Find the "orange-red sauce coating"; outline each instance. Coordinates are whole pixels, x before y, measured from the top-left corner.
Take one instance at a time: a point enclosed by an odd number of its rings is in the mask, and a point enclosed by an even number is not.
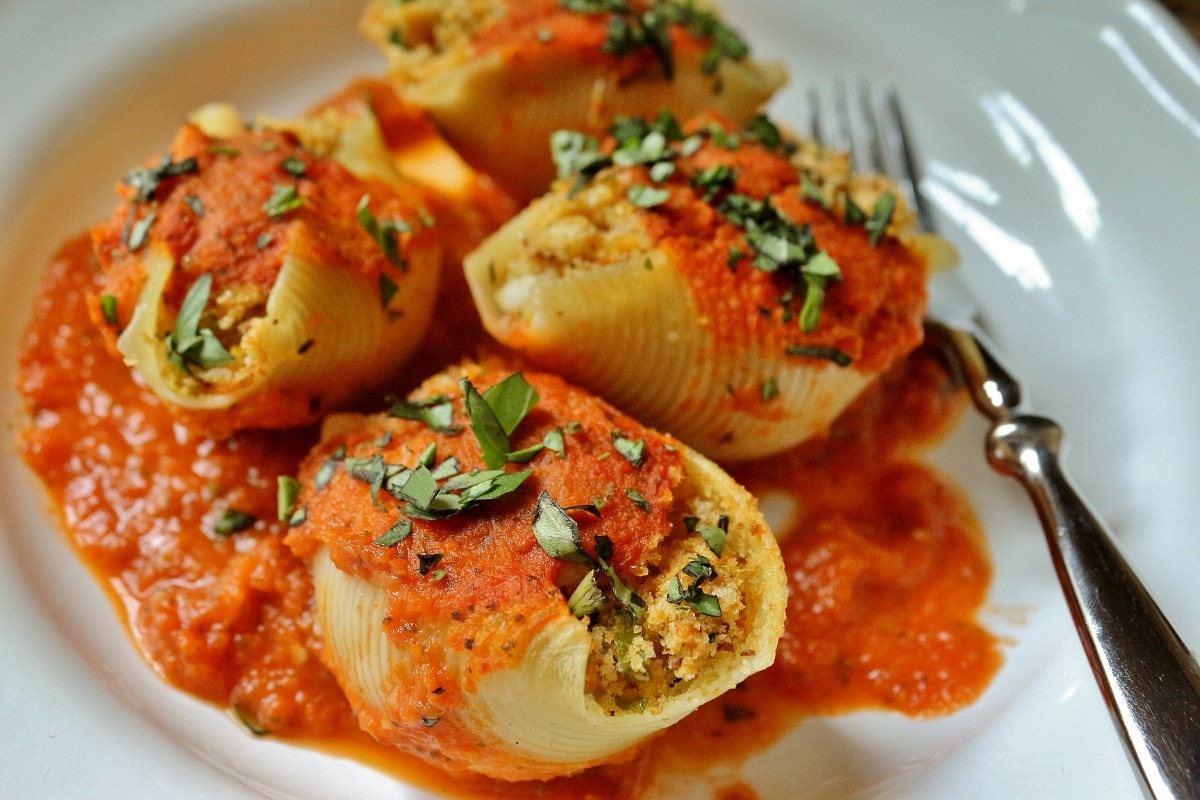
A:
[[[135,190],[123,184],[118,188],[127,201],[117,205],[109,222],[93,230],[93,243],[110,278],[102,291],[117,298],[117,324],[109,324],[96,312],[96,321],[114,337],[129,320],[145,277],[141,264],[142,248],[131,253],[129,230],[133,224],[155,214],[146,242],[164,244],[181,267],[164,292],[164,301],[176,309],[199,274],[213,274],[213,297],[225,289],[247,286],[269,291],[279,273],[291,242],[290,229],[301,225],[309,227],[305,256],[336,268],[360,271],[366,280],[377,283],[381,273],[402,284],[404,272],[391,263],[354,213],[361,198],[371,196],[370,210],[379,219],[402,221],[422,233],[425,191],[414,185],[402,196],[380,180],[358,178],[333,159],[319,157],[301,147],[292,133],[267,130],[246,132],[227,139],[213,139],[189,123],[177,134],[169,155],[174,164],[195,158],[196,169],[163,179],[149,202],[134,203]],[[292,186],[301,205],[281,214],[269,215],[264,208],[276,191]],[[401,254],[416,234],[406,231],[396,236]],[[148,168],[159,166],[158,158],[147,163]]]
[[[829,437],[736,473],[756,493],[776,489],[795,494],[805,509],[793,531],[780,531],[794,599],[776,665],[656,739],[637,761],[535,786],[448,777],[395,751],[373,746],[358,732],[341,692],[319,663],[308,607],[312,588],[304,564],[282,545],[283,527],[275,519],[275,476],[293,473],[315,439],[313,431],[241,434],[224,442],[199,438],[177,423],[107,350],[89,320],[84,296],[97,287],[98,267],[83,239],[68,243],[50,266],[21,349],[20,379],[31,420],[22,437],[24,458],[47,485],[78,554],[128,609],[131,632],[146,657],[171,684],[239,713],[257,727],[354,755],[437,792],[470,797],[640,798],[663,769],[701,770],[716,761],[734,766],[769,745],[805,714],[885,707],[921,717],[953,711],[979,695],[1000,663],[996,643],[973,621],[991,574],[981,535],[968,503],[948,480],[908,459],[954,423],[963,403],[936,357],[926,350],[908,358],[837,423]],[[416,373],[430,375],[458,355],[475,353],[482,341],[477,327],[469,325],[455,349],[452,335]],[[213,533],[214,522],[227,507],[251,513],[259,519],[251,529],[226,538]],[[722,789],[729,798],[753,797],[752,789],[735,781]],[[466,296],[449,291],[442,304],[465,304]]]
[[[784,350],[791,345],[835,348],[852,358],[853,368],[872,373],[882,370],[920,343],[926,297],[924,261],[889,236],[873,247],[864,226],[844,224],[835,214],[802,197],[797,171],[786,156],[748,140],[731,150],[709,139],[692,155],[679,159],[676,175],[661,184],[672,192],[665,203],[643,213],[645,228],[690,282],[699,314],[706,318],[717,345],[737,352],[756,345]],[[829,282],[816,330],[802,331],[799,320],[804,290],[789,304],[780,303],[795,278],[778,272],[770,273],[752,267],[752,249],[743,231],[703,197],[707,190],[691,185],[691,176],[718,166],[728,166],[737,177],[731,191],[761,201],[766,199],[796,225],[809,225],[817,245],[841,267],[842,279]],[[636,169],[640,182],[653,185],[642,168]],[[694,121],[687,130],[699,127]]]
[[[562,56],[565,63],[582,63],[589,66],[612,70],[622,82],[644,77],[665,78],[658,55],[650,46],[637,47],[622,55],[609,54],[603,47],[610,38],[608,23],[615,16],[610,13],[591,14],[565,10],[557,0],[508,0],[504,14],[494,23],[479,31],[472,39],[472,46],[480,56],[499,50],[512,63],[533,60],[546,60],[549,54]],[[677,60],[682,54],[701,55],[709,48],[712,40],[693,37],[680,26],[673,25],[668,29],[672,49]],[[635,1],[631,7],[642,9],[648,4]]]

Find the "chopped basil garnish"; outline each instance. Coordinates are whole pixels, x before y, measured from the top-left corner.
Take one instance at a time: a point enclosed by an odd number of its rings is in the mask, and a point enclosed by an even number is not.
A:
[[[444,554],[436,553],[430,554],[417,554],[419,564],[418,569],[418,574],[424,576],[429,574],[430,570],[442,560]]]
[[[401,518],[393,527],[373,542],[376,545],[382,547],[391,547],[407,539],[412,534],[412,523],[409,519]]]
[[[396,220],[378,220],[369,208],[371,197],[367,193],[360,199],[356,212],[360,224],[367,233],[374,239],[388,260],[403,271],[407,271],[408,263],[400,256],[398,234],[412,232],[412,226],[405,222]]]
[[[124,179],[124,183],[134,189],[136,193],[134,200],[135,204],[148,202],[152,200],[162,181],[166,178],[196,172],[199,164],[195,158],[187,158],[174,163],[169,156],[164,155],[157,166],[148,168],[142,167],[131,170]]]
[[[262,736],[266,735],[270,732],[240,704],[235,703],[232,709],[239,722],[245,726],[254,736]]]
[[[596,537],[596,551],[598,564],[608,579],[616,597],[633,615],[635,619],[640,621],[645,611],[645,602],[638,594],[625,585],[609,562],[613,554],[613,544],[609,537],[601,535]]]
[[[723,553],[727,541],[729,522],[728,516],[721,515],[716,526],[697,526],[695,530],[699,533],[706,543],[716,556],[720,557]]]
[[[574,616],[582,619],[602,609],[608,603],[596,581],[596,570],[594,569],[588,572],[573,592],[568,600],[568,607]]]
[[[507,461],[507,456],[511,449],[508,437],[494,410],[478,392],[468,379],[464,378],[461,383],[464,394],[464,403],[472,431],[479,444],[484,461],[491,469],[500,469]]]
[[[438,486],[429,469],[422,464],[412,471],[401,490],[401,497],[422,509],[429,509],[433,500],[438,493]]]
[[[214,524],[214,532],[220,536],[228,536],[252,527],[257,521],[256,517],[248,513],[231,508],[226,508],[222,515]]]
[[[845,196],[844,220],[846,224],[853,225],[865,225],[868,219],[867,215],[863,209],[857,205],[848,192]]]
[[[540,398],[536,390],[529,384],[521,373],[516,372],[483,392],[482,396],[502,426],[506,435],[511,435],[520,423],[538,402]]]
[[[464,394],[464,403],[470,422],[471,428],[480,446],[485,463],[492,469],[499,469],[509,460],[527,460],[536,454],[537,450],[526,449],[517,453],[515,458],[509,459],[513,455],[508,437],[537,403],[539,399],[537,392],[518,371],[491,387],[481,395],[467,378],[460,381]]]
[[[103,294],[100,299],[100,306],[103,317],[107,324],[115,326],[119,324],[118,309],[117,299],[114,295],[108,294]]]
[[[611,159],[600,151],[598,139],[576,131],[560,130],[553,132],[550,138],[551,154],[557,169],[558,178],[565,178],[578,174],[585,182],[601,169],[611,164]]]
[[[661,205],[669,199],[671,192],[667,189],[658,189],[640,184],[636,184],[628,188],[627,195],[628,200],[635,206],[648,209]]]
[[[306,176],[306,167],[304,161],[295,156],[290,156],[282,160],[281,165],[284,170],[294,177],[300,178]]]
[[[767,402],[779,396],[779,388],[777,379],[774,376],[763,381],[760,387],[760,396],[763,402]]]
[[[638,490],[632,488],[628,488],[624,491],[633,503],[644,511],[649,512],[652,510],[651,504],[645,498]]]
[[[174,331],[167,335],[168,359],[179,368],[186,371],[190,363],[203,368],[208,368],[233,361],[233,357],[216,338],[211,329],[198,327],[211,292],[212,274],[206,273],[196,280],[186,295],[177,316]]]
[[[561,458],[565,457],[565,445],[563,431],[560,427],[548,432],[543,439],[543,445]]]
[[[551,497],[547,491],[541,491],[532,524],[534,534],[539,546],[553,558],[583,564],[593,564],[592,560],[583,549],[577,524]]]
[[[618,451],[633,467],[638,468],[642,466],[645,456],[645,439],[639,439],[635,441],[629,439],[620,430],[613,430],[610,435],[614,445]]]
[[[144,217],[132,226],[128,242],[129,251],[135,251],[142,247],[148,237],[149,231],[156,218],[157,212],[157,208],[152,208]]]
[[[293,183],[283,185],[275,185],[271,197],[263,204],[263,209],[269,218],[277,219],[298,208],[303,204],[303,198],[298,195],[297,188]]]
[[[679,575],[674,576],[668,588],[667,601],[673,604],[685,603],[697,612],[710,617],[721,617],[720,599],[713,595],[703,592],[701,588],[703,584],[716,578],[718,573],[705,556],[697,556],[683,568],[682,573],[694,579],[685,589]]]
[[[671,26],[682,26],[692,38],[712,40],[702,62],[702,70],[708,74],[715,73],[722,60],[740,61],[748,55],[749,49],[745,41],[713,14],[696,8],[693,3],[672,0],[650,3],[645,10],[638,12],[625,0],[560,0],[560,6],[572,12],[591,15],[610,14],[606,29],[607,35],[601,47],[602,52],[621,57],[640,50],[648,50],[654,54],[668,80],[673,79],[675,72],[674,54],[670,31]]]
[[[875,203],[870,218],[863,224],[870,235],[869,242],[872,247],[877,246],[884,237],[891,222],[897,203],[896,196],[890,192],[886,192],[879,197]]]
[[[820,358],[832,361],[842,367],[849,366],[852,362],[852,358],[845,352],[833,347],[819,346],[791,345],[785,349],[786,355]]]
[[[182,201],[195,213],[197,217],[203,217],[205,214],[205,210],[201,198],[195,195],[187,194],[182,196]]]
[[[379,277],[381,306],[385,309],[388,307],[398,290],[398,285],[388,276],[381,273]]]
[[[440,395],[419,401],[397,401],[393,403],[388,412],[388,416],[422,421],[434,431],[444,433],[457,433],[460,429],[453,425],[453,403],[444,395]]]
[[[350,476],[369,485],[371,498],[374,505],[381,507],[378,495],[387,476],[387,470],[381,455],[376,454],[368,458],[348,458],[344,460],[345,469]]]
[[[296,503],[301,490],[301,483],[293,477],[284,475],[277,478],[277,515],[279,520],[286,522],[291,520],[296,508]]]

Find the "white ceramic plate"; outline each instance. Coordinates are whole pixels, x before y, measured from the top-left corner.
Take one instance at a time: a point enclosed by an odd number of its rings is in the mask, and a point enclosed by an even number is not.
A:
[[[1038,410],[1058,416],[1071,434],[1073,471],[1188,641],[1200,642],[1198,463],[1200,340],[1200,233],[1195,202],[1200,184],[1200,70],[1196,50],[1157,6],[1140,0],[726,0],[759,54],[789,61],[796,83],[774,104],[777,117],[797,119],[806,81],[864,77],[895,82],[904,99],[947,234],[964,252],[964,277]],[[207,100],[228,99],[250,112],[295,113],[358,73],[381,71],[381,61],[355,31],[356,0],[0,0],[0,292],[7,310],[0,318],[0,414],[11,431],[19,409],[11,378],[18,340],[42,266],[63,238],[108,215],[114,178],[163,146],[186,111]],[[47,520],[45,497],[8,445],[0,455],[0,782],[7,796],[30,798],[226,797],[369,798],[422,796],[362,766],[246,735],[222,713],[162,685],[136,655],[105,597]],[[960,798],[1129,798],[1138,793],[1072,632],[1036,524],[1021,493],[982,465],[981,425],[971,420],[938,456],[968,488],[988,529],[997,568],[987,623],[1010,639],[1004,669],[982,700],[958,715],[927,723],[879,713],[811,720],[745,769],[765,800],[849,797]],[[672,793],[705,797],[679,784]]]

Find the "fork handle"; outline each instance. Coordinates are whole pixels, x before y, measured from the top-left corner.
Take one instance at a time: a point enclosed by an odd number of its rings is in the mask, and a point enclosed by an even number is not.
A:
[[[1018,415],[996,424],[988,435],[988,457],[993,467],[1020,480],[1032,498],[1046,534],[1055,567],[1093,672],[1130,756],[1139,769],[1146,791],[1157,800],[1200,800],[1200,666],[1118,550],[1110,534],[1071,485],[1061,467],[1059,456],[1062,431],[1053,421],[1040,416]]]

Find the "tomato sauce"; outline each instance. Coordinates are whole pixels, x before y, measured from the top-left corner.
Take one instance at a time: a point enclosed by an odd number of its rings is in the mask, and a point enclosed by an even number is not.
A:
[[[46,484],[75,550],[103,584],[110,587],[140,651],[165,681],[231,711],[253,730],[352,755],[434,792],[471,797],[638,798],[652,796],[654,782],[667,770],[692,773],[726,765],[718,788],[724,798],[753,798],[753,790],[735,776],[738,764],[775,742],[806,715],[885,708],[918,718],[948,713],[978,698],[1001,662],[997,642],[974,621],[989,584],[990,569],[981,532],[961,489],[920,461],[920,453],[953,426],[965,401],[935,351],[921,350],[898,364],[822,438],[769,460],[739,467],[734,475],[757,494],[782,491],[796,500],[800,511],[781,537],[791,590],[788,626],[775,665],[657,738],[632,763],[596,768],[575,777],[530,785],[449,776],[361,735],[340,689],[320,663],[310,610],[312,583],[304,563],[283,545],[284,525],[276,520],[276,476],[293,474],[316,440],[316,431],[244,432],[222,441],[199,437],[180,424],[107,348],[88,316],[85,296],[99,287],[100,270],[86,237],[68,242],[49,267],[20,351],[20,387],[30,417],[21,439],[24,459]],[[436,347],[418,356],[416,375],[426,376],[476,351],[484,341],[477,323],[439,332]],[[255,518],[248,529],[222,536],[217,523],[231,508]],[[438,301],[447,314],[470,301],[452,282]]]

